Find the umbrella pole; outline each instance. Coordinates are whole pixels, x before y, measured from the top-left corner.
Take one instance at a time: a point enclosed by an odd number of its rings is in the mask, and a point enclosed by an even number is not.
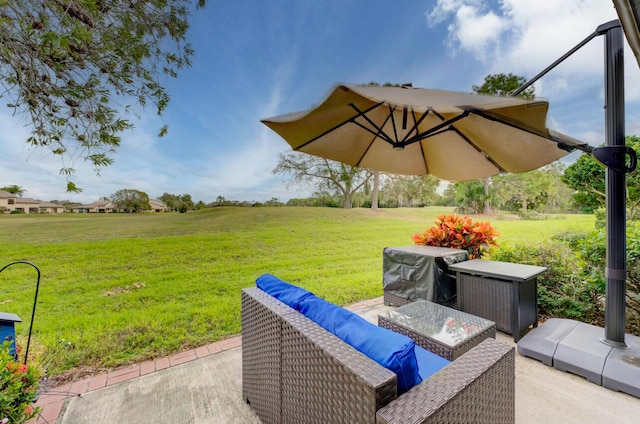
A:
[[[607,223],[606,232],[607,244],[606,271],[605,336],[602,342],[615,347],[626,347],[625,338],[626,254],[626,213],[625,172],[624,167],[607,166],[606,173],[606,209]],[[613,151],[625,146],[624,69],[623,44],[623,35],[620,25],[607,29],[605,36],[605,93],[606,105],[605,109],[606,141],[606,149]],[[624,166],[624,152],[621,161]]]
[[[614,20],[601,25],[590,35],[563,56],[516,90],[510,95],[515,97],[598,35],[605,35],[605,114],[606,146],[597,148],[586,146],[577,148],[591,154],[606,167],[606,185],[607,249],[605,274],[606,282],[605,321],[605,336],[600,341],[614,347],[627,347],[625,342],[626,272],[626,173],[634,171],[636,164],[636,153],[625,145],[624,73],[623,34],[619,20]],[[625,164],[628,155],[630,164]]]
[[[605,36],[605,116],[606,146],[591,149],[592,156],[606,166],[606,227],[607,249],[605,274],[606,282],[605,329],[569,319],[553,319],[534,329],[518,342],[518,352],[561,370],[571,372],[584,377],[592,382],[617,391],[621,391],[640,398],[640,367],[628,358],[640,358],[640,337],[625,334],[626,278],[626,173],[634,171],[637,164],[636,152],[625,145],[623,33],[618,20],[599,26],[597,33]]]

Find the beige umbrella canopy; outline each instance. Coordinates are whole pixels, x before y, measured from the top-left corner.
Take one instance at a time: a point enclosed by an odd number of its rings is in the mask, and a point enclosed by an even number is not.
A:
[[[460,181],[484,178],[503,172],[519,173],[532,170],[552,162],[586,144],[546,128],[547,101],[487,96],[468,93],[405,87],[389,87],[343,84],[336,86],[321,104],[310,110],[279,116],[261,121],[286,140],[295,150],[357,166],[396,174],[417,175],[431,174],[445,180]]]

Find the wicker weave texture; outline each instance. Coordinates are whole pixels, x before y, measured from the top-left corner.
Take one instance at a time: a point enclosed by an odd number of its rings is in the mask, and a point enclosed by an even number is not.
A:
[[[391,292],[386,292],[385,290],[384,295],[384,304],[388,306],[402,306],[413,302],[414,300],[409,299],[398,295]]]
[[[283,422],[292,424],[305,423],[325,424],[330,423],[375,423],[375,412],[396,397],[396,377],[394,373],[384,368],[301,315],[288,316],[283,328],[282,364],[282,406]]]
[[[486,340],[416,387],[396,398],[396,376],[295,311],[257,289],[253,288],[242,291],[243,355],[243,395],[264,423],[396,423],[449,422],[514,423],[514,350],[503,344],[491,339]]]
[[[485,423],[506,424],[515,423],[515,350],[492,339],[488,339],[422,383],[378,411],[377,420],[378,424],[432,423]]]
[[[463,274],[459,276],[458,287],[458,306],[460,310],[475,315],[494,321],[498,330],[505,332],[509,334],[513,334],[512,327],[512,317],[514,312],[512,296],[513,285],[509,282]]]
[[[263,422],[267,424],[274,424],[282,422],[280,409],[281,401],[280,383],[281,379],[281,344],[282,320],[279,315],[287,310],[282,308],[269,296],[257,288],[252,288],[242,291],[242,388],[244,400],[249,403]]]

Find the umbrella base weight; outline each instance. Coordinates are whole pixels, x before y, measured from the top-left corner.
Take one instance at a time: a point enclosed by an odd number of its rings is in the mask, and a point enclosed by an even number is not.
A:
[[[565,319],[550,319],[542,325],[532,330],[518,342],[518,350],[519,354],[538,360],[549,366],[584,377],[591,382],[613,390],[623,392],[640,398],[640,337],[627,334],[625,338],[628,348],[616,348],[601,342],[605,329],[584,323]]]

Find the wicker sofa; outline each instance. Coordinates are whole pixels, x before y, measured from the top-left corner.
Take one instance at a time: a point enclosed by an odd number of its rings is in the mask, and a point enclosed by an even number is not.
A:
[[[426,380],[397,397],[396,375],[372,360],[293,309],[257,288],[253,287],[242,290],[242,396],[264,423],[452,423],[457,422],[480,423],[513,423],[515,419],[515,386],[514,349],[492,339],[486,340]]]

